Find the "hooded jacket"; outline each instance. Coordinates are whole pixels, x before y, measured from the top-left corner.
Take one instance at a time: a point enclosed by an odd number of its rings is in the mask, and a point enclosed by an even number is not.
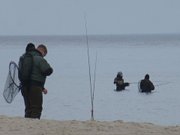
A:
[[[41,53],[41,52],[38,51],[38,50],[34,50],[29,52],[32,56],[33,59],[32,70],[30,77],[29,83],[30,85],[34,85],[44,87],[44,85],[46,80],[46,76],[48,76],[52,74],[53,70],[51,66],[49,64],[43,57]]]
[[[148,79],[143,79],[142,81],[141,79],[140,86],[141,92],[150,92],[155,89],[155,88],[152,82]]]

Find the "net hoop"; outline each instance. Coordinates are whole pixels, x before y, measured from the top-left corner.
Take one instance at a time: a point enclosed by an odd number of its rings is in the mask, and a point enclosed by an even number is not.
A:
[[[20,90],[20,86],[17,84],[19,84],[18,73],[18,69],[19,71],[17,64],[14,62],[12,60],[9,64],[9,70],[5,84],[4,90],[3,92],[3,96],[5,100],[7,103],[11,103],[14,99],[17,94],[18,94]]]

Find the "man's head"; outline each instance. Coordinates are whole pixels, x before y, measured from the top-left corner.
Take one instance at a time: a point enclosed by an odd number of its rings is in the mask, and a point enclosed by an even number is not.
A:
[[[39,50],[44,58],[44,55],[45,57],[47,53],[47,49],[45,45],[41,44],[37,47],[38,52]]]
[[[28,43],[26,47],[26,50],[24,51],[28,52],[35,49],[35,45],[32,43]]]
[[[123,78],[123,73],[122,72],[118,72],[117,75],[118,78]]]
[[[117,75],[119,76],[123,76],[123,73],[122,72],[118,72]]]
[[[144,76],[146,77],[144,78],[149,80],[150,76],[149,78],[149,74],[147,74]]]

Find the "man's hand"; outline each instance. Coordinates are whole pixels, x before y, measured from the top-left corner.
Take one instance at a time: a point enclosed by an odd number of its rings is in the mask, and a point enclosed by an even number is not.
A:
[[[42,92],[45,94],[47,94],[48,91],[45,87]]]

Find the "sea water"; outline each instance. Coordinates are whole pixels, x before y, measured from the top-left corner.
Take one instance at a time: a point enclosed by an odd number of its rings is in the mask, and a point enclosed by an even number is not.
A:
[[[138,122],[147,122],[164,125],[180,125],[180,120],[179,116],[180,112],[180,51],[180,35],[101,35],[93,36],[89,35],[88,38],[91,74],[92,82],[94,82],[94,70],[96,73],[94,103],[94,116],[95,120],[109,121],[114,120],[118,120]],[[0,86],[1,90],[0,107],[0,114],[10,116],[24,116],[24,106],[23,99],[20,92],[16,97],[14,101],[10,104],[6,103],[2,95],[8,71],[8,65],[10,61],[14,61],[17,63],[20,56],[24,53],[27,43],[31,42],[37,44],[45,44],[48,48],[48,53],[45,58],[50,63],[54,70],[53,74],[47,78],[45,86],[48,90],[48,94],[44,96],[42,118],[46,119],[61,120],[87,120],[91,119],[91,102],[89,78],[89,72],[87,51],[87,41],[85,36],[2,36],[0,39],[0,58],[1,64],[0,69]],[[150,74],[150,78],[155,86],[155,91],[150,94],[138,93],[138,82],[143,79],[146,73]],[[132,83],[123,92],[114,92],[115,87],[113,81],[119,71],[123,72],[125,82]],[[97,55],[96,71],[94,69]]]

